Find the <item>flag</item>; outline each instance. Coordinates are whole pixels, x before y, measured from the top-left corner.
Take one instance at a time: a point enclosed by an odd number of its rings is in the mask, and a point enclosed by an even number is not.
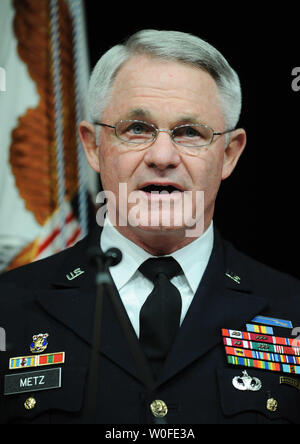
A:
[[[96,181],[86,164],[77,129],[79,121],[85,118],[85,102],[89,73],[84,13],[82,0],[0,0],[0,74],[1,78],[0,103],[0,273],[51,255],[73,245],[88,232],[88,201],[91,192],[96,193]],[[78,215],[74,209],[74,200],[78,203]]]

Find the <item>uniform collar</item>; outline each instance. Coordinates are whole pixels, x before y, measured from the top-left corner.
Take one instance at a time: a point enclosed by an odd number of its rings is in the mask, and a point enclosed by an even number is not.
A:
[[[213,221],[211,223],[207,230],[198,238],[186,246],[174,252],[172,255],[181,266],[188,282],[193,292],[196,293],[196,291],[209,261],[213,247],[214,241]]]

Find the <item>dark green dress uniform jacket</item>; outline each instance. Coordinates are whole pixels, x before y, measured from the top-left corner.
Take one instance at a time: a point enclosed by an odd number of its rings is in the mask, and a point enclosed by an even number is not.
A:
[[[300,327],[300,284],[293,278],[260,264],[238,251],[215,231],[215,241],[211,257],[203,278],[158,379],[153,393],[147,392],[138,372],[108,295],[104,299],[100,354],[99,383],[97,401],[97,422],[103,424],[153,424],[153,415],[149,406],[156,399],[164,401],[169,410],[165,419],[169,424],[221,424],[300,423],[300,392],[297,385],[300,380],[300,375],[284,373],[228,364],[221,332],[222,328],[246,332],[245,325],[259,314],[279,319],[291,320],[294,327]],[[0,325],[6,332],[6,351],[0,352],[0,423],[32,423],[69,424],[82,422],[91,346],[95,297],[95,271],[86,261],[86,251],[92,245],[99,245],[100,232],[96,230],[76,246],[49,258],[13,271],[2,276],[0,280]],[[4,395],[4,376],[50,368],[62,368],[61,388]],[[65,352],[65,364],[33,369],[8,370],[9,357],[31,356],[30,346],[33,336],[41,333],[49,333],[47,349],[43,353]],[[242,376],[245,369],[251,377],[260,379],[262,386],[258,391],[243,391],[233,387],[233,377]],[[274,327],[274,336],[293,338],[291,329]],[[23,404],[31,396],[35,401],[34,409],[26,409]],[[271,398],[276,399],[277,405],[273,412],[267,408],[267,401]],[[291,378],[290,384],[280,384],[281,375]],[[79,274],[73,271],[79,269],[85,273]]]

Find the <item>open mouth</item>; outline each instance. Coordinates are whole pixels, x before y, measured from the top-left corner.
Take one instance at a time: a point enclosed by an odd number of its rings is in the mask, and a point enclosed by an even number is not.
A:
[[[176,192],[182,192],[182,190],[178,187],[174,185],[151,184],[140,188],[140,190],[146,193],[150,193],[159,194],[157,193],[170,194]]]

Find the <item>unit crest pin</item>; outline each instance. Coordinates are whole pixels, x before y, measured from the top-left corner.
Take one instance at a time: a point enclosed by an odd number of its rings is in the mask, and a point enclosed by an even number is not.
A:
[[[47,338],[49,337],[49,334],[47,333],[43,334],[34,335],[33,338],[32,336],[33,341],[30,346],[30,349],[32,353],[42,353],[47,348],[48,344]]]

